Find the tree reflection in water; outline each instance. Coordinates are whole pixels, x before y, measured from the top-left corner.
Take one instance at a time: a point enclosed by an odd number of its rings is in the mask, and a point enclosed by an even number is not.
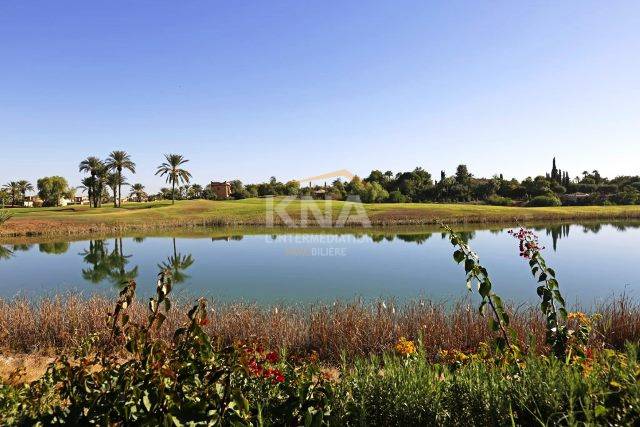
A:
[[[14,253],[8,246],[0,245],[0,260],[6,260],[12,258],[14,255]]]
[[[183,272],[195,262],[191,254],[183,255],[177,252],[176,239],[172,237],[173,249],[173,255],[167,258],[165,262],[158,264],[158,268],[162,270],[170,270],[171,272],[174,283],[179,283],[183,282],[190,277],[190,276]]]
[[[117,286],[119,286],[132,280],[138,276],[138,266],[128,270],[127,265],[131,256],[123,254],[123,245],[121,237],[114,239],[114,249],[110,252],[108,251],[107,244],[104,240],[93,240],[89,241],[89,248],[80,253],[85,263],[90,264],[91,267],[82,270],[82,278],[93,283],[100,283],[106,280]]]
[[[39,251],[44,253],[56,255],[64,254],[69,250],[70,244],[69,242],[47,242],[38,244]]]

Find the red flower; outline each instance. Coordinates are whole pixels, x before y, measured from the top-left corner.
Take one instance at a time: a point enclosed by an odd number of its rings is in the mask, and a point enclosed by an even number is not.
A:
[[[276,352],[272,351],[273,352],[269,352],[266,356],[266,360],[271,363],[276,363],[279,359],[278,355]]]
[[[207,325],[209,323],[209,319],[206,317],[205,317],[203,318],[199,321],[199,323],[202,327],[203,326]]]
[[[280,383],[284,382],[285,379],[283,375],[281,374],[279,374],[275,376],[275,381]]]

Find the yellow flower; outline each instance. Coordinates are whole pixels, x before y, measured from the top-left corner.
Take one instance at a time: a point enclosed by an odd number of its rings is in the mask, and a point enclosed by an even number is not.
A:
[[[577,323],[583,324],[587,324],[591,323],[589,318],[585,313],[581,312],[571,312],[567,315],[568,320],[575,320],[579,322]]]
[[[416,353],[416,349],[415,345],[412,341],[408,340],[404,337],[400,337],[396,345],[395,344],[395,349],[400,355],[404,356],[408,356]]]

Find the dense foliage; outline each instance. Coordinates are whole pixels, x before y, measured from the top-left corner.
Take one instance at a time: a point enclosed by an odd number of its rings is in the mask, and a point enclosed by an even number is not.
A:
[[[231,181],[232,197],[239,199],[272,195],[279,196],[294,196],[345,200],[351,196],[357,196],[364,203],[382,202],[395,203],[418,202],[442,202],[450,203],[481,202],[498,206],[510,206],[517,205],[537,207],[550,207],[564,205],[593,205],[616,204],[627,205],[640,203],[640,176],[624,176],[608,179],[601,176],[597,170],[590,173],[586,171],[571,179],[567,172],[557,169],[554,161],[551,173],[521,180],[503,178],[502,173],[489,178],[476,178],[465,165],[459,165],[450,177],[442,170],[439,179],[434,179],[431,174],[420,167],[408,172],[397,172],[373,170],[366,178],[355,177],[347,182],[340,179],[314,186],[303,186],[297,181],[281,182],[272,176],[268,182],[245,185],[238,180]],[[199,185],[193,186],[186,185],[178,189],[177,197],[185,199],[202,198],[216,199],[215,194]],[[171,189],[162,189],[156,198],[171,198]]]

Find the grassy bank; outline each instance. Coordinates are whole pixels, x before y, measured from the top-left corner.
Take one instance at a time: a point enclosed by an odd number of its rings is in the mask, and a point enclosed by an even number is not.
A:
[[[449,306],[440,303],[425,301],[410,302],[402,305],[380,301],[368,304],[360,302],[305,305],[281,305],[269,307],[241,303],[209,304],[211,321],[205,328],[208,333],[219,338],[223,344],[259,341],[263,346],[286,349],[291,354],[302,356],[315,352],[321,360],[336,364],[344,355],[349,359],[379,354],[392,349],[400,336],[415,340],[421,339],[425,355],[433,360],[441,350],[474,352],[492,336],[485,317],[480,316],[474,305],[462,302]],[[111,344],[105,327],[105,314],[113,307],[113,301],[104,297],[83,298],[77,295],[62,295],[31,302],[23,298],[0,300],[0,349],[8,354],[29,354],[52,355],[70,351],[92,335],[97,334],[99,349],[110,349]],[[622,349],[625,342],[640,342],[640,305],[625,298],[617,298],[587,310],[600,313],[602,317],[595,323],[590,345],[594,348]],[[512,326],[523,346],[537,352],[545,349],[544,322],[537,307],[510,309]],[[173,302],[174,308],[169,313],[163,329],[158,332],[158,337],[170,342],[172,332],[184,319],[190,303]],[[144,301],[138,301],[129,308],[131,319],[143,322],[147,308]]]
[[[217,201],[199,200],[179,201],[173,206],[170,202],[130,203],[118,209],[111,207],[92,209],[87,206],[74,206],[59,208],[18,208],[9,210],[15,215],[0,230],[0,236],[31,236],[72,235],[100,233],[107,234],[204,226],[264,226],[266,222],[267,206],[265,199],[247,199],[235,201]],[[433,224],[440,219],[450,224],[479,223],[503,223],[512,224],[517,221],[525,223],[541,221],[594,220],[623,220],[640,218],[640,206],[603,206],[536,208],[505,207],[465,204],[364,204],[366,213],[372,225],[381,226],[420,225]],[[323,201],[298,201],[286,205],[286,211],[294,221],[299,222],[303,210],[313,207],[326,214]],[[331,216],[334,222],[344,210],[352,215],[357,213],[348,202],[336,201],[331,204]],[[309,212],[310,220],[314,216]]]

